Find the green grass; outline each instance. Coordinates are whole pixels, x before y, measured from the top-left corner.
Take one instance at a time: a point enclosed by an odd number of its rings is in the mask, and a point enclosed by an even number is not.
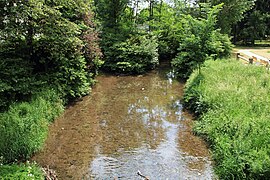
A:
[[[199,117],[194,129],[199,134],[205,137],[210,144],[216,165],[216,172],[221,179],[270,179],[270,79],[269,74],[265,68],[254,66],[244,65],[234,60],[220,60],[216,61],[207,61],[200,71],[195,71],[189,79],[186,85],[184,97],[185,105],[196,113]]]
[[[15,165],[0,165],[0,179],[3,180],[42,180],[44,179],[44,176],[42,172],[40,167],[39,167],[35,164],[25,163],[27,164]]]
[[[0,114],[0,157],[2,157],[4,163],[9,163],[18,160],[25,160],[30,157],[33,153],[37,151],[42,147],[45,140],[47,136],[48,128],[48,124],[57,116],[62,112],[63,108],[62,102],[59,97],[54,91],[50,90],[43,91],[45,92],[38,93],[34,96],[30,102],[15,103],[10,106],[9,110]]]
[[[270,45],[270,40],[255,40],[255,44],[262,45]]]

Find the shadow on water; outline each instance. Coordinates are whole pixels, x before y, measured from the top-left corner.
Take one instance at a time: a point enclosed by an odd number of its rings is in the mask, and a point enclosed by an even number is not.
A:
[[[68,108],[62,116],[51,125],[48,139],[43,150],[35,155],[32,159],[42,165],[55,169],[60,179],[140,179],[137,173],[138,171],[152,179],[214,179],[213,171],[206,144],[199,138],[192,134],[192,116],[183,110],[181,101],[184,85],[174,80],[173,74],[169,69],[168,64],[162,64],[160,68],[145,75],[135,76],[120,76],[120,77],[104,75],[98,77],[98,82],[92,91],[91,95],[83,98],[83,100]]]

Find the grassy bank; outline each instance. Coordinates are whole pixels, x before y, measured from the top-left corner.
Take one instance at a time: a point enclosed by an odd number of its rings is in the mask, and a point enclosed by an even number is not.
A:
[[[201,68],[201,71],[195,71],[189,79],[186,85],[184,99],[185,105],[196,113],[200,117],[195,127],[195,131],[206,138],[209,142],[212,150],[214,159],[216,163],[216,171],[221,179],[270,179],[270,84],[269,73],[267,73],[265,68],[254,66],[244,65],[234,60],[220,60],[218,61],[210,61],[206,62],[204,67]]]
[[[23,161],[30,157],[33,153],[41,149],[47,136],[49,123],[53,121],[63,110],[63,105],[60,99],[59,95],[52,90],[47,90],[34,95],[29,102],[25,102],[15,103],[10,106],[8,111],[0,113],[0,158],[1,164],[5,164],[0,166],[0,179],[10,179],[11,174],[9,171],[16,173],[11,177],[19,179],[26,172],[26,165],[19,165],[21,166],[13,165],[7,165],[18,161]],[[4,174],[3,172],[9,172],[8,174]],[[28,165],[27,167],[32,167],[32,165]]]
[[[0,179],[4,179],[11,180],[15,179],[26,180],[30,179],[37,180],[43,180],[44,178],[43,174],[40,167],[34,164],[33,164],[25,163],[27,164],[15,165],[16,164],[10,165],[0,165]]]

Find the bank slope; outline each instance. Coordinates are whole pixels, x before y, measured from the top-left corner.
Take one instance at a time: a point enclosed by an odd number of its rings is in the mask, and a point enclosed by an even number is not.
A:
[[[213,152],[213,157],[216,163],[216,171],[221,179],[270,179],[270,84],[269,73],[265,68],[256,66],[244,65],[234,60],[218,60],[216,61],[207,61],[200,71],[198,70],[191,75],[186,85],[185,90],[184,99],[186,107],[194,111],[200,117],[194,129],[197,133],[204,136],[209,142]]]

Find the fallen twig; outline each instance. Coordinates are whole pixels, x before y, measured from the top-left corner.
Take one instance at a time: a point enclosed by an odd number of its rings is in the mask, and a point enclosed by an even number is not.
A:
[[[141,177],[145,179],[146,180],[150,180],[149,177],[148,177],[144,175],[138,170],[137,174]]]

